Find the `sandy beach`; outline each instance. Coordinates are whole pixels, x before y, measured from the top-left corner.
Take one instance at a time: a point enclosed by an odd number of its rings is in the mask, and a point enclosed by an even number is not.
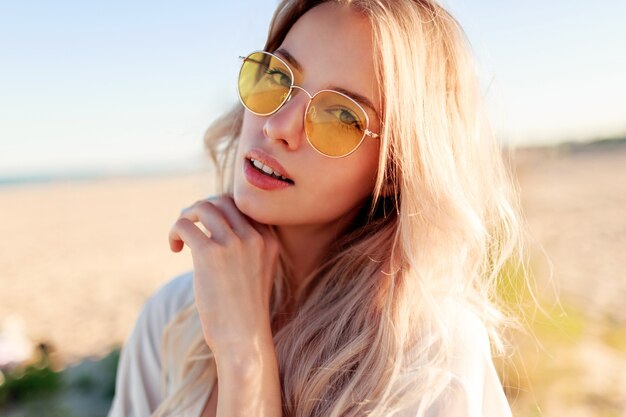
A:
[[[22,321],[26,336],[32,343],[47,342],[53,347],[57,364],[71,364],[89,357],[100,357],[123,343],[147,297],[170,279],[193,268],[189,249],[177,254],[169,250],[167,234],[181,209],[211,194],[212,176],[208,171],[194,174],[52,183],[0,187],[0,323]],[[522,203],[531,233],[544,248],[554,266],[554,281],[560,289],[561,298],[595,320],[609,321],[617,329],[626,325],[626,311],[620,306],[626,297],[626,180],[626,145],[580,147],[582,148],[519,149],[515,152],[514,165],[521,189]],[[576,349],[561,360],[576,362],[581,354],[603,383],[598,390],[626,384],[622,375],[626,375],[626,352],[609,348],[590,336],[578,342]],[[543,283],[547,272],[545,260],[535,253],[533,260],[539,283]],[[611,407],[626,406],[626,388],[616,388]],[[586,371],[577,377],[592,378]],[[551,407],[544,403],[544,412]]]
[[[529,149],[521,149],[516,153],[515,166],[520,186],[523,209],[532,235],[546,250],[546,254],[539,253],[535,247],[532,251],[533,262],[540,284],[545,282],[548,271],[545,256],[553,263],[554,283],[562,297],[578,305],[590,316],[608,319],[613,322],[626,323],[626,310],[622,308],[626,293],[626,142],[612,144],[606,143],[596,145]]]
[[[0,232],[4,239],[0,240],[0,323],[9,316],[18,317],[24,322],[27,337],[34,342],[44,341],[53,345],[60,363],[67,364],[88,356],[99,356],[124,342],[145,299],[161,285],[173,277],[192,268],[190,252],[186,249],[177,254],[170,251],[167,236],[181,209],[208,195],[212,179],[208,173],[164,177],[126,178],[73,182],[24,185],[0,189]]]

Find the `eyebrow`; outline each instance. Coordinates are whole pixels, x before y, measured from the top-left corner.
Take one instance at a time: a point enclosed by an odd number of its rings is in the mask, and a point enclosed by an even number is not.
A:
[[[346,95],[354,99],[354,100],[371,109],[380,121],[378,113],[374,106],[369,99],[362,95],[358,94],[346,89],[336,86],[330,86],[329,89],[337,91]],[[304,73],[303,68],[296,58],[283,48],[282,48],[275,51],[274,53],[279,55],[285,59],[290,64],[297,69],[300,73]]]
[[[304,71],[302,67],[298,61],[286,50],[283,48],[277,50],[273,53],[281,55],[286,60],[300,72],[303,73]]]

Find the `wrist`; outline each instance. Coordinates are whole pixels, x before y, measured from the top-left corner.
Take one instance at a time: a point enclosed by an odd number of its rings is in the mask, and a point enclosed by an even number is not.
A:
[[[271,332],[258,332],[252,335],[247,335],[227,343],[223,343],[218,346],[211,347],[213,352],[218,366],[222,365],[231,368],[238,368],[242,370],[257,367],[265,362],[267,357],[275,357],[275,348]]]
[[[267,344],[268,340],[273,344],[272,337],[273,339],[269,318],[266,320],[261,318],[257,315],[254,320],[240,320],[233,318],[225,322],[218,326],[203,328],[204,337],[205,341],[215,355],[220,354],[225,357],[237,354],[244,356],[252,355],[259,350],[259,347]]]
[[[277,372],[277,362],[274,344],[272,340],[266,340],[256,339],[229,349],[223,348],[214,352],[215,359],[218,373],[218,377],[234,378],[241,382],[251,382],[267,372]]]
[[[268,332],[266,337],[248,338],[248,343],[242,343],[229,349],[214,351],[217,368],[219,387],[217,416],[281,416],[281,393],[279,368],[271,333]]]

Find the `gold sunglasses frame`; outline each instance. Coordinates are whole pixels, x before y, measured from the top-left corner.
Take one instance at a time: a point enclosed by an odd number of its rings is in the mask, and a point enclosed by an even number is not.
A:
[[[365,117],[366,125],[362,137],[356,146],[349,152],[343,155],[329,155],[319,150],[311,141],[305,128],[305,135],[310,145],[319,153],[330,158],[342,158],[348,156],[357,150],[361,145],[366,137],[379,138],[380,135],[369,130],[369,118],[367,113],[359,103],[351,97],[341,92],[329,89],[320,90],[312,95],[304,88],[294,83],[295,77],[291,67],[283,59],[276,55],[266,51],[258,50],[250,53],[246,56],[239,56],[243,61],[238,74],[237,83],[238,96],[241,103],[247,110],[256,115],[261,116],[270,116],[278,111],[292,98],[294,89],[299,89],[306,93],[309,98],[303,117],[306,127],[306,118],[309,111],[309,107],[314,98],[319,94],[325,92],[330,92],[341,95],[355,104],[362,112]],[[291,84],[288,92],[276,109],[269,113],[257,113],[248,107],[241,96],[241,92],[239,88],[239,82],[243,68],[243,64],[250,58],[250,56],[257,53],[268,55],[282,63],[288,69],[291,80]]]

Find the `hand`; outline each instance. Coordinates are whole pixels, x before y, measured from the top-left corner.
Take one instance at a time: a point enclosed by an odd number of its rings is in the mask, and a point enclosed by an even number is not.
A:
[[[169,232],[169,243],[172,251],[180,252],[186,244],[191,249],[194,267],[194,282],[195,298],[205,340],[213,351],[244,347],[258,340],[258,336],[271,339],[271,330],[269,316],[269,304],[279,247],[278,242],[270,232],[268,226],[256,222],[241,213],[230,196],[218,196],[196,202],[184,210]],[[207,233],[197,226],[196,221],[200,223]]]

